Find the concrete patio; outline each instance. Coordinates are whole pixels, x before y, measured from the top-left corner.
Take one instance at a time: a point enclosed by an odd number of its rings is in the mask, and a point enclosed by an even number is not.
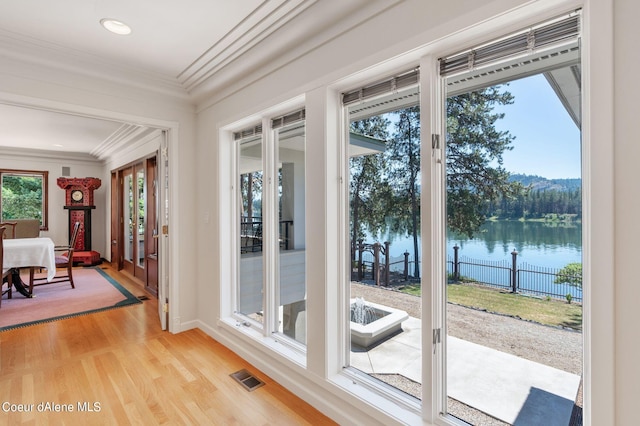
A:
[[[509,424],[525,426],[531,425],[568,426],[580,381],[580,376],[453,337],[447,337],[448,350],[447,363],[448,367],[447,392],[449,396]],[[417,382],[421,382],[421,320],[412,317],[402,323],[403,331],[368,351],[351,353],[351,365],[366,373],[375,374],[398,374]]]

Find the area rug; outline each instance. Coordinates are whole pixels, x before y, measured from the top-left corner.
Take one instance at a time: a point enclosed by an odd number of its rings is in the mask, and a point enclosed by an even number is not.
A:
[[[11,329],[83,315],[140,303],[141,301],[98,267],[89,268],[74,268],[73,274],[75,289],[71,288],[70,283],[66,282],[34,287],[34,298],[26,298],[13,289],[13,299],[7,299],[7,294],[3,296],[0,308],[0,332]],[[23,276],[24,281],[28,281],[28,276]]]

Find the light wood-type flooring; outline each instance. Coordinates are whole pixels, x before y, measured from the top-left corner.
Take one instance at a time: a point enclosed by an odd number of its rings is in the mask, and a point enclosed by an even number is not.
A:
[[[322,425],[335,423],[201,331],[195,330],[174,334],[160,330],[156,299],[151,297],[141,304],[84,316],[7,331],[0,333],[0,425],[26,424],[31,425],[92,425],[97,424],[130,425]],[[228,375],[241,369],[247,369],[266,384],[250,393]],[[143,289],[109,266],[103,263],[104,269],[136,296],[144,295]]]

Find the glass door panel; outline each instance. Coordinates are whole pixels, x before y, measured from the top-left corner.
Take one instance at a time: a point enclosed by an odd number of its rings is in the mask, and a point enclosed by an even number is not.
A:
[[[145,255],[145,210],[145,203],[146,199],[145,194],[145,172],[143,167],[140,167],[136,173],[136,179],[137,187],[136,196],[137,194],[136,207],[137,223],[135,233],[137,238],[136,243],[137,244],[136,251],[137,249],[136,261],[138,267],[144,267]]]
[[[134,259],[134,233],[136,218],[134,206],[135,199],[133,173],[133,169],[130,168],[123,171],[123,193],[123,198],[122,202],[123,208],[124,246],[123,255],[125,269],[133,272],[132,264]]]

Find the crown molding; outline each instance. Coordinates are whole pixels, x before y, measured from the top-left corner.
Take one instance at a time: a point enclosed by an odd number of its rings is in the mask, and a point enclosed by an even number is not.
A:
[[[160,129],[125,123],[114,133],[96,148],[92,150],[90,154],[102,160],[106,160],[114,156],[115,153],[119,154],[135,147],[140,144],[144,144],[149,138],[161,131]]]
[[[103,164],[103,160],[90,154],[75,152],[44,150],[30,149],[26,148],[0,147],[0,156],[4,157],[25,158],[35,159],[53,162],[68,162],[85,164],[88,162],[90,163]]]
[[[182,72],[178,75],[178,79],[188,91],[194,90],[206,80],[233,61],[241,56],[318,1],[319,0],[282,0],[275,2],[264,2],[248,16],[217,42]]]
[[[261,40],[249,49],[245,50],[239,60],[229,60],[221,67],[216,68],[215,73],[208,78],[199,80],[198,84],[190,87],[189,91],[199,111],[207,108],[225,98],[321,47],[374,18],[385,11],[395,7],[406,0],[352,0],[348,2],[341,2],[329,10],[325,7],[329,4],[323,1],[299,11],[299,16],[280,31],[273,31],[266,40]]]

